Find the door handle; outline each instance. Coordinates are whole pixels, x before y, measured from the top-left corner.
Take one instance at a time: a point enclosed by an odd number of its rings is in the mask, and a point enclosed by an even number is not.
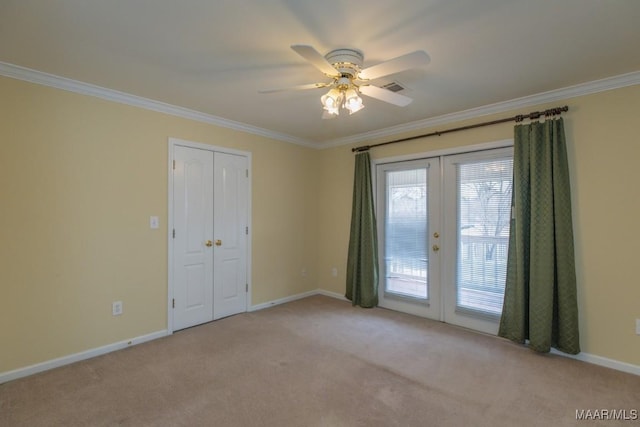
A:
[[[438,252],[440,249],[438,245],[433,245],[433,247],[432,248],[434,252]]]
[[[211,247],[213,244],[214,243],[210,240],[207,240],[205,243],[205,244],[207,247]]]
[[[216,240],[215,243],[216,246],[220,246],[222,245],[222,241],[220,240]]]

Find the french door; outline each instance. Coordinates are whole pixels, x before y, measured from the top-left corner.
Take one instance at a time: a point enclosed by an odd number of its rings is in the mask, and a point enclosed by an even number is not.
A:
[[[442,321],[493,334],[497,333],[504,291],[509,230],[511,216],[512,148],[501,148],[418,160],[377,164],[376,169],[377,202],[380,245],[380,306]]]
[[[379,301],[380,306],[438,320],[441,318],[441,300],[439,249],[440,251],[440,223],[439,202],[441,189],[440,180],[440,158],[435,158],[378,165],[376,178],[380,260]]]

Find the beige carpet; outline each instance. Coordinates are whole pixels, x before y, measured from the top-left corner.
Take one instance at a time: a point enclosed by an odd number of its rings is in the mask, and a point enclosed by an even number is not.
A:
[[[186,330],[165,338],[19,380],[0,385],[0,426],[399,426],[505,426],[638,425],[640,421],[575,420],[577,410],[640,410],[640,377],[557,356],[541,355],[509,342],[435,322],[381,309],[352,308],[348,302],[317,296],[256,312],[243,314]]]

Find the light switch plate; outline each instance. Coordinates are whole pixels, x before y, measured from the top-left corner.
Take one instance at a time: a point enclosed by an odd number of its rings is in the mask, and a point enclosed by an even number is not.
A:
[[[158,229],[159,227],[159,217],[157,216],[151,216],[150,219],[150,228],[153,229]]]

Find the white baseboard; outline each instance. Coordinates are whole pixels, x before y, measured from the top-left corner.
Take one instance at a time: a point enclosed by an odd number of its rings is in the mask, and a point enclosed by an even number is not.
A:
[[[0,372],[0,384],[17,379],[25,377],[59,367],[105,354],[135,345],[170,335],[169,330],[162,330],[153,333],[110,344],[104,346],[65,356],[6,372]],[[340,294],[318,289],[311,291],[302,293],[279,299],[256,305],[250,307],[248,311],[255,311],[319,294],[345,300]]]
[[[640,376],[640,366],[604,357],[582,352],[577,355],[572,355],[558,351],[552,348],[551,353],[597,365]],[[321,289],[317,289],[314,294],[323,295],[345,301],[350,302],[344,295]]]
[[[167,330],[162,330],[153,333],[110,344],[100,347],[73,354],[66,356],[10,371],[0,373],[0,384],[17,379],[59,367],[105,354],[125,348],[167,336]]]
[[[634,374],[640,376],[640,366],[627,363],[608,358],[587,353],[580,353],[577,355],[572,355],[561,352],[551,348],[551,353],[605,367],[624,372]],[[315,295],[323,295],[345,301],[350,302],[344,295],[322,289],[315,289],[317,290],[307,292],[284,298],[257,305],[251,307],[250,311],[254,311]]]
[[[109,353],[115,351],[170,335],[167,330],[161,330],[153,333],[122,341],[55,359],[10,371],[0,373],[0,384],[48,370]],[[587,353],[581,353],[577,355],[570,355],[551,348],[551,353],[620,371],[640,376],[640,366]],[[344,301],[349,302],[344,295],[322,289],[314,290],[251,306],[248,311],[252,312],[316,295],[322,295]]]
[[[260,310],[274,306],[290,302],[312,296],[317,295],[322,295],[346,301],[349,301],[341,294],[321,289],[318,289],[310,291],[278,299],[255,305],[251,306],[249,309],[250,312]]]
[[[322,295],[326,296],[345,301],[350,302],[343,294],[341,294],[329,291],[322,289],[317,289],[316,294]]]
[[[251,306],[248,311],[252,312],[260,310],[274,306],[290,302],[301,299],[318,294],[318,290],[315,290],[306,292],[297,294],[282,298]]]
[[[551,348],[551,353],[597,365],[628,373],[634,374],[640,376],[640,366],[604,357],[582,352],[576,355],[567,354]]]

